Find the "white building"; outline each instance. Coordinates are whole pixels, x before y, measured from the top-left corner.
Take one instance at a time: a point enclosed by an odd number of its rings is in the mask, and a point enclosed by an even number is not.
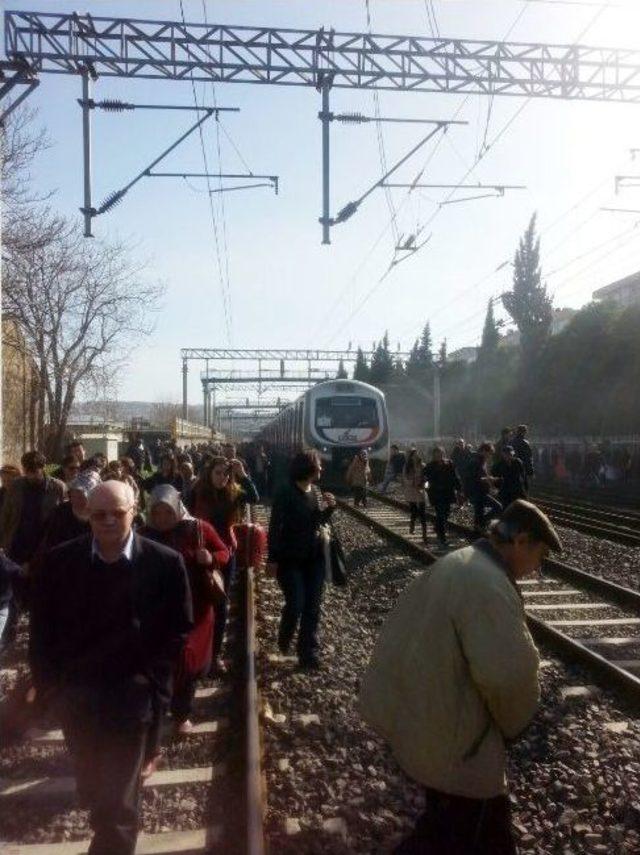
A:
[[[472,364],[477,360],[478,347],[469,346],[467,347],[463,347],[448,354],[447,358],[447,362],[464,362],[468,364]]]
[[[553,310],[553,315],[551,324],[550,335],[558,335],[568,324],[578,311],[571,308],[558,308]],[[520,333],[516,328],[508,331],[501,337],[500,344],[504,347],[514,347],[519,345],[520,337]]]
[[[592,296],[595,301],[611,300],[622,308],[627,308],[633,305],[640,304],[640,272],[638,272],[601,288],[594,292]]]

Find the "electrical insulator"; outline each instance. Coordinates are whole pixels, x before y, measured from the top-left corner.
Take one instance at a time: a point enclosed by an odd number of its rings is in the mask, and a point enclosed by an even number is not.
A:
[[[356,112],[348,113],[338,114],[334,117],[336,121],[347,123],[366,123],[370,121],[370,118],[363,115],[363,114]]]
[[[128,110],[133,110],[136,108],[133,104],[115,99],[106,99],[96,103],[96,106],[106,111],[115,112],[122,112]]]

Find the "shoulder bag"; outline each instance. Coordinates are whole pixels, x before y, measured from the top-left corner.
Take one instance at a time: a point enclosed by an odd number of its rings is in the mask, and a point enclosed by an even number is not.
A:
[[[202,572],[207,594],[207,599],[214,605],[218,605],[224,602],[228,598],[225,589],[224,580],[221,572],[214,564],[209,567],[201,566],[200,568]],[[195,524],[198,549],[206,548],[201,520],[195,519]]]

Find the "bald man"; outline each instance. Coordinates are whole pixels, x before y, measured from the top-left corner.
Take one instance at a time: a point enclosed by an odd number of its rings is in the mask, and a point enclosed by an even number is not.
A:
[[[137,535],[132,529],[136,501],[129,485],[111,480],[99,485],[88,496],[91,533],[61,545],[46,554],[33,599],[30,650],[33,675],[39,694],[55,701],[62,722],[66,743],[74,759],[78,794],[90,811],[94,835],[89,855],[132,855],[136,847],[141,774],[151,725],[170,698],[172,665],[192,624],[190,591],[182,557],[174,551]]]

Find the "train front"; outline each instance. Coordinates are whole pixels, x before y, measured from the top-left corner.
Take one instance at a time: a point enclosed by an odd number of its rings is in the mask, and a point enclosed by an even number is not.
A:
[[[383,468],[388,455],[389,435],[387,412],[384,394],[375,388],[359,381],[337,380],[320,384],[307,393],[307,444],[317,449],[322,456],[326,480],[332,483],[343,483],[344,473],[353,456],[361,449],[366,449],[369,453],[375,475],[381,477],[375,470]]]

